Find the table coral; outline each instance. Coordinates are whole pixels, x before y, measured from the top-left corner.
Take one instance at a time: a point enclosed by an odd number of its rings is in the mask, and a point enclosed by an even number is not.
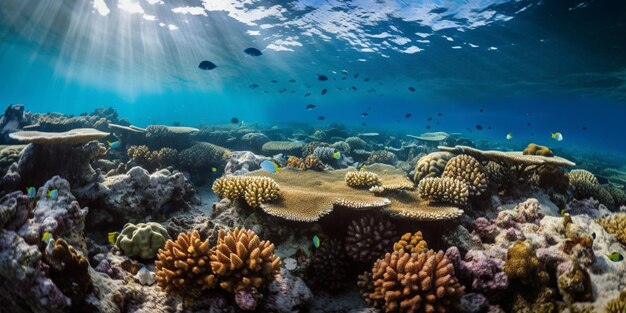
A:
[[[446,165],[443,172],[442,177],[447,177],[456,179],[464,182],[468,185],[469,195],[480,195],[486,191],[488,182],[487,178],[486,169],[474,158],[468,155],[462,155],[464,154],[453,157],[449,160]]]
[[[296,141],[269,141],[262,145],[261,150],[268,155],[272,155],[276,154],[283,153],[287,155],[300,155],[302,150],[303,146],[302,142]]]
[[[170,238],[166,229],[158,223],[149,222],[134,224],[128,223],[124,226],[115,243],[115,245],[123,251],[126,256],[133,257],[137,256],[143,259],[153,259],[159,249],[163,247],[166,241]]]

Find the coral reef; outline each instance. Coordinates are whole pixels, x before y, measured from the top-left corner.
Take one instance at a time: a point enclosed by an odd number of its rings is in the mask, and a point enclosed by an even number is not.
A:
[[[429,178],[440,177],[444,170],[447,163],[454,155],[454,154],[447,152],[434,152],[420,158],[415,165],[415,173],[413,177],[413,181],[417,184],[424,178]]]
[[[322,237],[320,240],[320,246],[315,252],[310,265],[309,281],[316,286],[323,286],[324,289],[332,292],[341,290],[346,287],[348,274],[346,270],[349,264],[345,251],[344,246],[341,241],[331,238]]]
[[[442,178],[452,178],[466,183],[468,187],[469,195],[475,196],[476,195],[480,195],[486,191],[488,182],[485,168],[475,159],[468,155],[459,155],[450,159],[447,163],[442,174]]]
[[[224,171],[225,175],[242,175],[254,170],[260,169],[260,163],[266,159],[265,157],[257,155],[249,151],[233,151],[230,155],[228,161],[225,166]]]
[[[217,286],[217,280],[210,265],[210,248],[208,240],[201,241],[199,233],[195,231],[190,233],[181,233],[175,241],[169,240],[166,243],[164,249],[159,250],[155,264],[155,270],[157,281],[157,285],[167,293],[191,298],[198,297],[202,291]]]
[[[366,162],[368,164],[380,163],[385,164],[393,165],[397,160],[397,158],[395,154],[391,152],[384,150],[379,150],[371,153]]]
[[[467,204],[469,193],[469,188],[464,182],[451,178],[426,178],[421,180],[418,186],[417,190],[420,198],[435,203],[446,203],[460,206],[464,206]]]
[[[317,146],[310,155],[312,155],[316,157],[321,160],[329,161],[334,159],[334,154],[336,151],[333,147]]]
[[[345,139],[345,143],[347,143],[350,147],[351,150],[364,149],[366,149],[367,145],[366,141],[358,137],[349,137]]]
[[[141,166],[145,169],[152,172],[158,169],[162,169],[171,166],[177,166],[179,159],[179,154],[177,150],[168,147],[164,147],[156,151],[151,151],[146,145],[140,145],[138,146],[130,146],[127,151],[127,154],[130,160],[130,166]]]
[[[414,233],[406,233],[400,237],[398,241],[393,244],[393,251],[397,251],[402,250],[409,253],[419,253],[427,251],[428,247],[427,242],[423,238],[421,231],[418,231]]]
[[[302,148],[302,157],[306,157],[314,153],[315,149],[319,148],[330,147],[330,144],[322,142],[316,141],[312,141],[308,143]],[[319,154],[323,154],[324,150],[319,150]],[[318,159],[321,156],[317,155]],[[329,156],[332,157],[332,154]]]
[[[597,197],[599,190],[599,184],[597,178],[590,172],[585,170],[579,169],[569,171],[568,176],[570,185],[573,186],[575,192],[574,195],[576,198],[581,199],[592,197]]]
[[[305,157],[304,159],[293,156],[290,156],[287,160],[286,165],[292,167],[297,168],[301,170],[315,170],[320,171],[324,170],[324,165],[321,160],[317,157],[312,154]]]
[[[540,263],[532,247],[522,241],[516,241],[508,250],[506,260],[503,268],[508,277],[512,280],[521,281],[523,284],[538,287],[546,285],[549,278],[547,273],[541,269]]]
[[[269,141],[262,145],[262,151],[267,154],[272,155],[282,153],[288,155],[300,155],[303,148],[302,142],[282,141]]]
[[[606,216],[595,221],[600,225],[609,233],[616,237],[622,244],[626,245],[626,213],[618,213]]]
[[[353,220],[347,229],[347,235],[345,239],[345,247],[348,256],[354,260],[368,265],[385,254],[393,245],[395,247],[394,241],[398,239],[398,234],[393,224],[388,220],[373,215],[369,215]]]
[[[202,142],[198,142],[189,148],[182,150],[179,154],[180,158],[179,163],[183,169],[193,170],[204,169],[208,171],[212,167],[220,167],[224,166],[231,153],[230,150],[224,148],[210,143]]]
[[[371,172],[365,171],[356,171],[354,172],[350,172],[346,173],[345,177],[345,181],[348,186],[356,188],[368,188],[381,185],[380,177],[376,174]]]
[[[189,148],[193,143],[192,135],[198,133],[199,129],[188,127],[182,127],[159,125],[151,125],[146,128],[145,134],[146,144],[153,150],[157,150],[166,147],[173,148],[179,150]]]
[[[624,290],[616,297],[607,303],[605,309],[605,313],[623,313],[626,309],[626,290]]]
[[[554,154],[548,147],[535,144],[534,143],[530,143],[523,151],[523,155],[539,155],[543,156],[550,157],[554,156]]]
[[[258,236],[253,231],[238,228],[228,232],[220,230],[217,243],[211,254],[210,263],[212,270],[219,279],[219,286],[223,289],[229,292],[238,292],[244,290],[259,290],[267,286],[278,272],[281,263],[280,259],[274,255],[274,245],[268,241],[261,241]]]
[[[116,240],[115,246],[122,250],[124,254],[130,257],[139,257],[143,259],[150,259],[154,258],[159,249],[163,247],[166,241],[170,238],[166,229],[158,223],[150,222],[135,224],[127,223],[123,228]]]
[[[507,275],[504,271],[504,266],[505,262],[499,258],[488,255],[485,251],[477,250],[469,250],[462,260],[458,248],[453,246],[446,251],[446,255],[454,265],[458,277],[462,280],[468,282],[473,290],[482,292],[489,295],[493,295],[497,292],[506,291],[509,286],[509,279]]]
[[[421,253],[408,253],[402,250],[386,254],[384,258],[377,260],[372,269],[371,278],[361,277],[362,296],[370,306],[385,312],[452,312],[458,304],[465,288],[458,283],[452,263],[446,258],[443,251],[435,252],[431,250]]]
[[[279,186],[273,179],[267,177],[257,176],[245,176],[241,177],[235,176],[225,176],[216,180],[213,185],[213,191],[221,197],[230,199],[231,200],[244,200],[250,207],[259,207],[263,204],[273,201],[279,198],[281,193]]]
[[[92,287],[92,282],[88,271],[89,267],[89,263],[86,257],[80,254],[62,238],[59,238],[55,241],[51,241],[49,245],[46,249],[46,253],[44,257],[50,267],[49,274],[51,279],[59,288],[63,294],[70,297],[73,308],[78,309],[82,306],[80,303],[84,301],[86,294],[90,292]]]

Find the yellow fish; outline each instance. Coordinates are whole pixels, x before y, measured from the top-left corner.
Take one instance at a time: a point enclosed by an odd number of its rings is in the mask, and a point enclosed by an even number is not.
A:
[[[340,159],[341,157],[341,153],[338,151],[337,151],[333,153],[333,158],[336,159]]]
[[[560,209],[562,210],[560,212],[561,216],[565,216],[566,212],[564,209]]]
[[[617,252],[614,252],[610,254],[607,254],[607,258],[612,261],[615,262],[619,262],[623,260],[625,258],[621,254]]]
[[[557,133],[552,133],[551,135],[552,139],[554,139],[558,141],[562,141],[563,139],[563,137],[561,133],[559,132],[555,132]]]
[[[214,173],[218,170],[214,167],[212,167],[211,170],[212,173]]]
[[[511,133],[509,133],[506,135],[506,139],[508,140],[511,140],[513,137]]]
[[[47,244],[51,240],[53,240],[53,235],[49,232],[44,232],[44,235],[43,233],[41,241]]]
[[[108,235],[108,242],[111,244],[115,244],[117,238],[119,234],[120,233],[116,231],[114,232],[109,232]]]

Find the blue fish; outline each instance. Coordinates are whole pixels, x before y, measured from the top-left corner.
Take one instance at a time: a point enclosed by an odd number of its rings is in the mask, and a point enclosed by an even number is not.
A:
[[[253,56],[261,56],[262,54],[262,52],[256,48],[250,47],[251,48],[247,48],[243,51],[248,55]]]
[[[261,161],[260,167],[266,171],[273,173],[280,172],[281,168],[275,162],[271,160],[266,160],[262,162]]]
[[[27,196],[30,198],[34,198],[36,195],[36,191],[35,187],[31,187],[33,186],[29,187],[28,187],[26,191],[27,192]]]
[[[120,141],[115,141],[113,142],[107,141],[107,143],[111,149],[115,149],[119,147],[120,147],[121,143]]]
[[[320,240],[318,236],[316,235],[315,234],[313,238],[312,241],[313,239],[313,244],[316,249],[320,247]]]
[[[213,62],[206,60],[205,60],[201,62],[198,67],[203,70],[212,70],[216,68],[218,66],[213,63]]]
[[[51,189],[53,190],[48,190],[47,195],[47,197],[51,199],[51,200],[55,200],[58,199],[58,190],[56,189]]]

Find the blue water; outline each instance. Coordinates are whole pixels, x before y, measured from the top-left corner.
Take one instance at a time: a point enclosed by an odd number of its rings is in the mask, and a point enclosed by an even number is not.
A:
[[[339,122],[362,132],[384,130],[415,135],[426,131],[460,132],[471,138],[502,142],[519,149],[531,142],[562,148],[624,155],[626,151],[623,126],[626,109],[626,2],[620,1],[321,1],[314,0],[268,1],[207,0],[189,1],[123,0],[72,1],[4,0],[0,3],[0,67],[3,79],[0,88],[0,104],[23,103],[31,111],[76,114],[111,105],[137,125],[182,123],[188,125],[228,123],[232,116],[251,124],[277,125],[288,122],[307,122],[319,127]],[[260,57],[247,56],[242,50],[253,46],[264,52]],[[205,72],[197,64],[208,59],[219,67]],[[552,141],[549,133],[562,132],[563,142]],[[317,74],[328,75],[329,81],[318,81]],[[315,110],[305,110],[306,104],[316,104]],[[514,135],[511,141],[504,139],[507,133]]]

